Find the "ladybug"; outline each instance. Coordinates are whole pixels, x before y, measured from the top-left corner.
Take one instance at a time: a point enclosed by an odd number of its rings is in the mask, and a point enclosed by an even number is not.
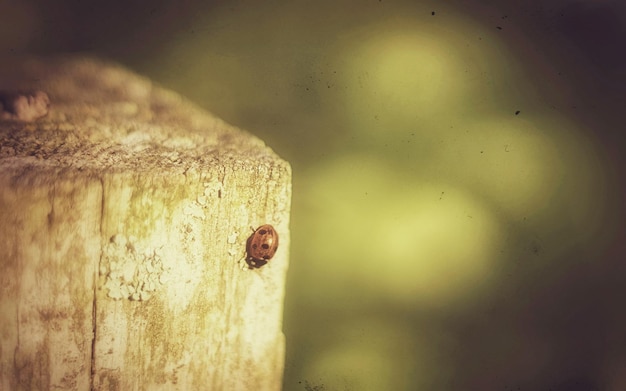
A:
[[[277,232],[272,225],[266,224],[257,228],[247,240],[246,247],[247,256],[245,260],[248,265],[249,269],[259,268],[263,266],[274,256],[278,246],[279,240]]]

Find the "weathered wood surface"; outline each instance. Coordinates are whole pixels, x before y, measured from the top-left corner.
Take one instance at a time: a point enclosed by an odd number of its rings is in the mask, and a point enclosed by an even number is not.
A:
[[[0,66],[0,91],[44,91],[51,100],[47,115],[36,120],[6,110],[0,125],[0,390],[277,390],[281,388],[285,340],[281,330],[282,310],[289,247],[290,167],[258,139],[223,122],[179,97],[116,65],[81,58],[71,59],[4,61]],[[270,263],[257,271],[241,268],[252,227],[267,223],[274,225],[280,236],[280,247]]]

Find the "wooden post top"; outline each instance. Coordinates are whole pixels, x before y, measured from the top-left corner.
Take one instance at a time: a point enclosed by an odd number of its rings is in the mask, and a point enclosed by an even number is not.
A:
[[[291,168],[259,139],[216,118],[186,100],[117,65],[91,59],[67,58],[3,60],[0,64],[0,222],[0,389],[54,390],[281,390],[284,353],[282,314],[286,273],[288,265]],[[253,232],[252,228],[271,224],[272,228]],[[266,240],[272,251],[260,249]],[[269,262],[258,257],[271,255]]]
[[[178,171],[233,161],[244,166],[248,164],[280,166],[287,170],[289,165],[280,159],[259,139],[211,115],[174,93],[155,86],[151,81],[119,66],[92,59],[76,58],[53,58],[49,59],[6,60],[0,63],[0,133],[2,150],[0,154],[3,170],[20,164],[97,171],[152,170]],[[33,113],[22,114],[26,120],[21,120],[10,108],[11,103],[19,99],[30,99]],[[47,111],[36,107],[45,101],[44,95],[48,97],[49,105]],[[44,114],[35,119],[37,112]],[[8,157],[20,160],[7,161]]]

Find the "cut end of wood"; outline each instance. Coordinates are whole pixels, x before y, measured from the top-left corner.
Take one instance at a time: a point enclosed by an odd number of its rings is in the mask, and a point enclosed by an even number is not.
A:
[[[0,121],[0,219],[5,224],[0,230],[0,309],[1,313],[0,389],[102,389],[125,390],[162,389],[238,389],[277,390],[281,389],[285,339],[281,330],[285,279],[288,263],[291,168],[259,139],[212,116],[186,100],[121,67],[89,58],[8,60],[0,64],[0,89],[3,93]],[[281,241],[272,259],[260,269],[244,269],[250,227],[273,224]]]
[[[149,80],[132,73],[124,68],[89,59],[62,59],[55,59],[6,62],[0,65],[0,86],[5,116],[22,117],[32,123],[3,121],[1,158],[13,158],[16,165],[25,164],[18,159],[26,160],[28,164],[80,170],[148,170],[155,169],[176,170],[212,164],[217,160],[238,159],[244,164],[261,161],[279,161],[273,152],[260,140],[207,113],[176,94],[157,87]],[[18,91],[38,91],[30,95]],[[5,159],[4,165],[12,163]],[[31,101],[30,107],[24,100]]]

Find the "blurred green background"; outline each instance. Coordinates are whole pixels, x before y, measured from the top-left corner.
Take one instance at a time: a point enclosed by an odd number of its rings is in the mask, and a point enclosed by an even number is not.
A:
[[[340,1],[90,1],[0,0],[0,53],[80,53],[116,60],[193,100],[220,117],[259,136],[293,166],[292,246],[285,313],[287,348],[284,387],[285,391],[387,390],[626,390],[626,293],[624,113],[626,104],[626,3],[621,0],[439,1],[344,0]]]

